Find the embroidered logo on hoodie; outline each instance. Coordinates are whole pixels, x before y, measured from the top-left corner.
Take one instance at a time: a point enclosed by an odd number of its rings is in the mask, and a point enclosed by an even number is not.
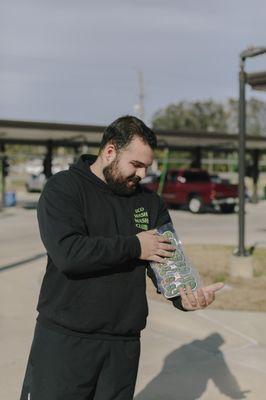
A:
[[[148,230],[149,223],[149,219],[148,212],[143,208],[145,207],[140,207],[136,209],[135,208],[134,215],[135,226],[140,229],[147,230]]]

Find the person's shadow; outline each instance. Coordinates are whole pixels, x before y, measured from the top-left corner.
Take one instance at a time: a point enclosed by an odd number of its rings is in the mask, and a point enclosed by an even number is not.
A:
[[[205,391],[209,380],[212,380],[220,392],[232,399],[246,399],[245,393],[249,391],[241,391],[237,381],[233,374],[231,373],[219,348],[225,342],[220,334],[215,333],[202,340],[196,340],[175,350],[166,357],[164,365],[161,371],[134,399],[139,400],[195,400],[199,399]]]

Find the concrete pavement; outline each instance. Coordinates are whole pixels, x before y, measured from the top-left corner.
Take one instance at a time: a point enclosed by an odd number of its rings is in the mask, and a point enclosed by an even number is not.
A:
[[[136,400],[194,400],[198,399],[207,400],[234,399],[265,400],[265,395],[263,387],[266,376],[266,313],[258,313],[208,310],[191,313],[184,313],[167,304],[150,300],[150,313],[148,326],[142,335],[142,352],[136,392]],[[40,286],[46,263],[46,257],[0,272],[0,379],[0,400],[18,400],[32,338],[36,314],[35,310]]]
[[[150,301],[150,315],[148,325],[142,336],[142,351],[140,367],[136,389],[136,400],[194,400],[246,399],[266,400],[263,386],[266,375],[266,313],[224,311],[206,310],[202,312],[183,313],[175,309],[170,305],[155,301]],[[36,314],[35,310],[42,278],[46,264],[45,250],[40,240],[35,209],[14,209],[10,208],[0,215],[0,384],[0,400],[18,400],[32,338]],[[194,216],[184,211],[171,211],[176,228],[185,243],[218,243],[235,244],[235,215],[224,216],[208,214]],[[247,208],[249,236],[252,244],[257,240],[263,241],[265,236],[266,222],[263,217],[266,213],[266,201],[256,206],[251,205]],[[25,205],[34,208],[34,201],[30,204],[26,198]]]
[[[189,313],[182,313],[167,304],[150,301],[150,315],[148,325],[142,336],[142,352],[135,400],[197,400],[195,399],[210,400],[234,399],[265,400],[264,383],[266,376],[266,313],[254,313],[211,310]]]

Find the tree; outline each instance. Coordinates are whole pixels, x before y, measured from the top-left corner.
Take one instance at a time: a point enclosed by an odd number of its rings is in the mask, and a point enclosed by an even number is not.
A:
[[[223,104],[210,100],[207,101],[187,102],[183,101],[176,104],[171,104],[165,108],[156,112],[152,120],[153,129],[184,130],[216,131],[220,131],[224,132],[227,130],[226,115]]]
[[[236,133],[238,132],[238,99],[229,98],[226,102],[222,103],[211,100],[206,101],[188,102],[183,101],[175,104],[171,104],[155,113],[152,120],[153,129],[178,130],[191,130],[198,131]],[[266,102],[253,98],[247,100],[246,115],[247,133],[251,135],[266,135]]]
[[[266,135],[266,103],[262,101],[255,98],[250,98],[246,104],[246,128],[247,134],[254,135]],[[227,118],[228,131],[234,133],[238,131],[238,100],[230,98],[226,101],[225,107]]]

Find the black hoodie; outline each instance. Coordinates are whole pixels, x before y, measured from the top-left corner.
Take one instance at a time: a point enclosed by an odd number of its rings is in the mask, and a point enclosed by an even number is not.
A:
[[[111,191],[108,185],[91,172],[89,166],[95,161],[95,157],[83,154],[76,164],[71,165],[69,170],[57,173],[48,180],[42,193],[38,204],[37,213],[41,238],[47,251],[48,258],[46,271],[42,284],[37,309],[39,313],[38,320],[52,328],[81,336],[90,334],[90,337],[108,336],[112,337],[136,335],[145,327],[148,310],[145,289],[146,268],[148,263],[138,259],[141,251],[140,244],[136,234],[144,230],[153,229],[171,220],[164,204],[158,195],[143,189],[140,185],[132,196],[118,196]],[[177,298],[173,305],[182,309]]]

